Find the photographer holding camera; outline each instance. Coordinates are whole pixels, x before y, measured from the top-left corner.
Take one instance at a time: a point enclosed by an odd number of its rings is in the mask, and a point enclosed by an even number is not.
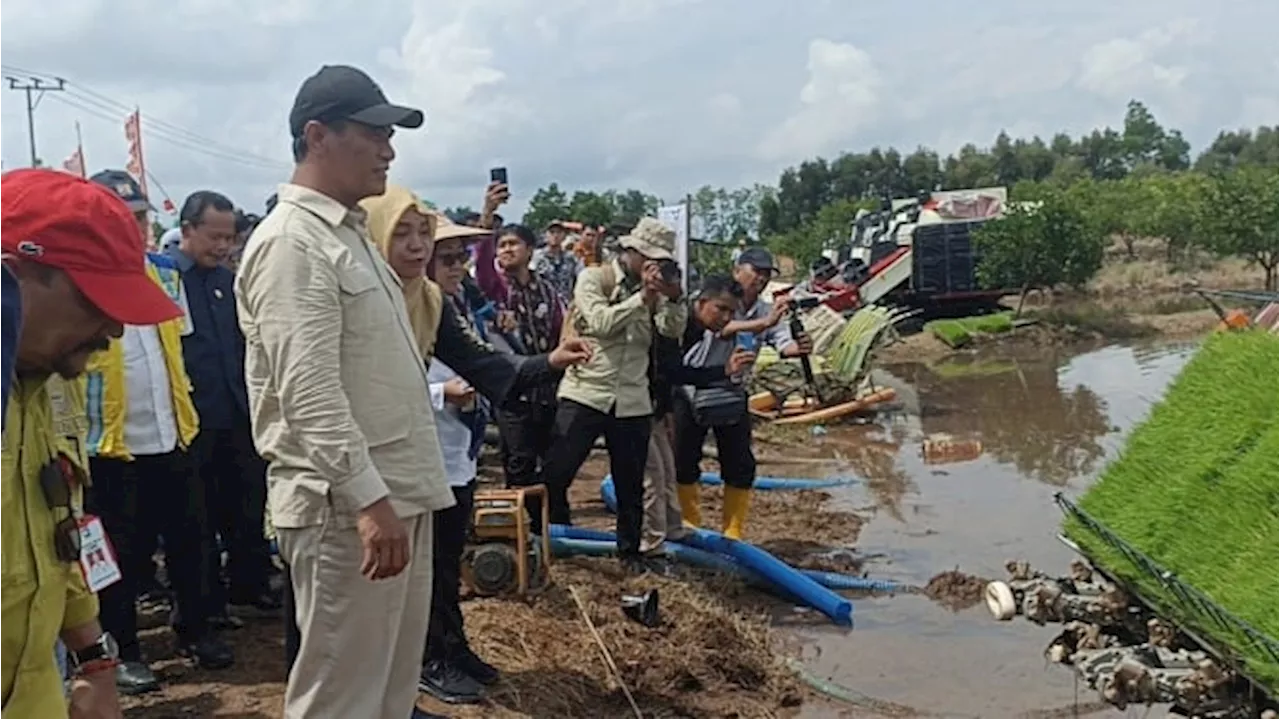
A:
[[[676,233],[654,218],[642,218],[633,230],[618,242],[623,251],[610,262],[584,270],[577,280],[572,307],[565,321],[565,330],[589,341],[595,350],[589,362],[568,369],[559,387],[552,447],[556,447],[544,469],[552,523],[569,524],[568,488],[599,435],[606,438],[618,500],[617,523],[618,553],[623,564],[631,571],[646,571],[640,550],[644,494],[643,485],[654,408],[648,380],[653,335],[680,338],[687,316],[678,282],[663,281],[662,261],[672,259]]]
[[[715,435],[721,474],[725,485],[722,530],[726,537],[739,540],[743,536],[756,467],[752,446],[752,428],[745,386],[739,385],[696,388],[677,397],[675,458],[679,497],[684,521],[699,526],[701,522],[698,488],[703,441],[709,429]],[[741,288],[741,302],[730,322],[717,331],[707,327],[700,341],[685,353],[685,364],[694,367],[724,367],[737,348],[754,353],[763,345],[773,346],[783,358],[805,356],[811,352],[812,344],[806,335],[794,336],[787,322],[783,321],[791,304],[787,299],[772,304],[761,297],[768,283],[778,272],[771,253],[760,247],[749,247],[742,252],[735,265],[733,278]]]

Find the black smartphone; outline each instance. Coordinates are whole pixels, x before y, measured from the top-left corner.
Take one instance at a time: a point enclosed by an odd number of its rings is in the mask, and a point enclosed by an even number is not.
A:
[[[498,167],[490,169],[490,183],[499,183],[505,185],[509,184],[507,169],[504,167]]]

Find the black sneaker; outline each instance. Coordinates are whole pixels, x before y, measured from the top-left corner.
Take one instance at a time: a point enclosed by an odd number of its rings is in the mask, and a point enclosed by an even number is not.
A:
[[[454,660],[454,664],[463,672],[484,685],[491,685],[497,682],[500,677],[500,672],[497,668],[481,659],[468,647]]]
[[[180,642],[177,653],[181,656],[193,659],[198,666],[205,669],[217,670],[230,668],[235,662],[234,652],[228,644],[214,635],[209,635],[190,643]]]
[[[483,699],[485,692],[484,685],[464,672],[454,663],[438,660],[430,660],[420,675],[419,690],[447,704],[471,704],[478,703]]]

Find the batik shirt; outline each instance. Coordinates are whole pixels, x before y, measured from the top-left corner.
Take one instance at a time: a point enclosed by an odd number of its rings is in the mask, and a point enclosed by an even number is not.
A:
[[[563,303],[566,304],[571,301],[575,282],[584,265],[578,256],[570,252],[563,251],[553,254],[543,249],[538,251],[533,264],[534,271],[553,287]]]

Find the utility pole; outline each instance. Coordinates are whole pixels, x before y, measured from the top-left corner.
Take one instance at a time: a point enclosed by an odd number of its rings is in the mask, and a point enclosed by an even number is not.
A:
[[[40,167],[40,161],[37,153],[34,123],[34,112],[45,92],[65,90],[65,79],[55,77],[56,85],[47,83],[39,78],[30,78],[27,82],[11,76],[5,78],[9,83],[9,89],[24,91],[26,98],[30,148],[32,167]]]

